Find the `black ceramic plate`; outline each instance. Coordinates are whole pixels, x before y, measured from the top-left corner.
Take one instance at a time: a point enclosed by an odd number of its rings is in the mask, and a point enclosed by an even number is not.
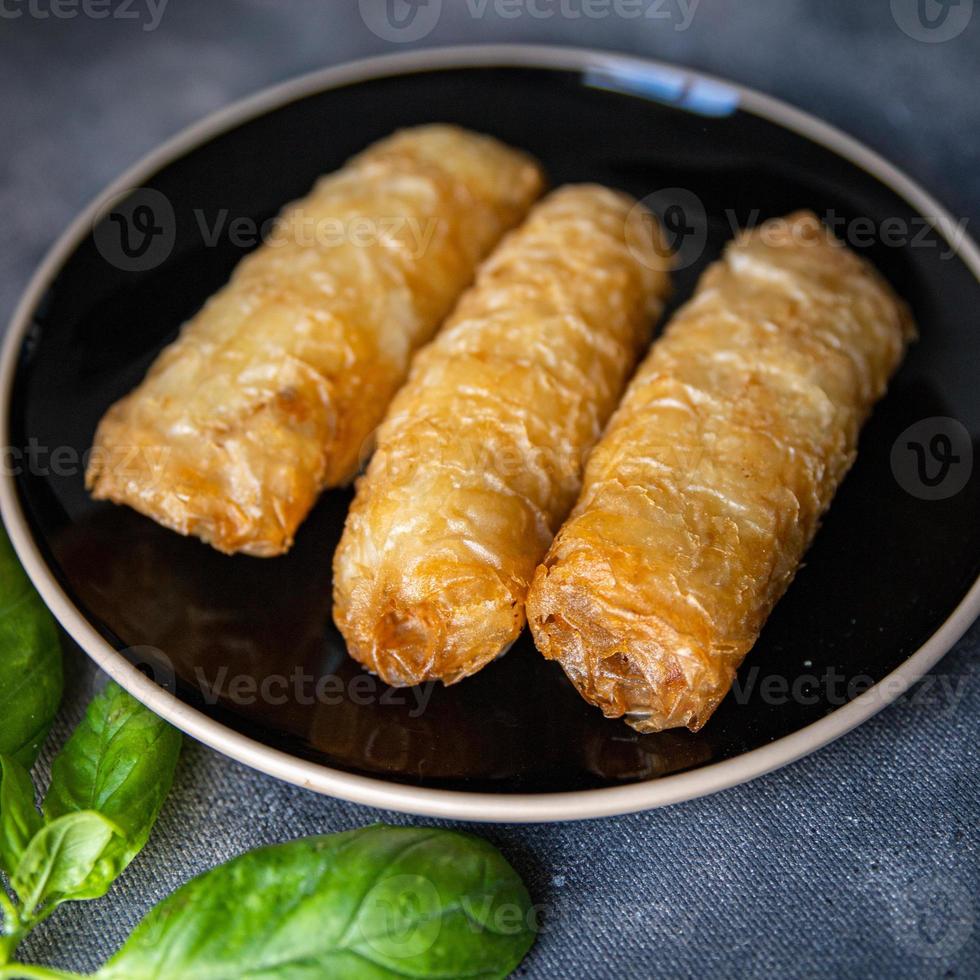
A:
[[[937,203],[872,154],[827,127],[757,94],[654,64],[578,51],[485,48],[414,54],[336,69],[277,89],[204,123],[136,168],[70,230],[41,270],[10,329],[4,372],[5,444],[14,449],[3,491],[3,513],[26,567],[69,633],[115,677],[188,732],[257,767],[326,792],[401,809],[473,818],[540,819],[586,816],[652,806],[730,785],[810,751],[867,717],[935,662],[977,613],[980,483],[972,474],[973,443],[980,434],[978,254]],[[699,273],[739,227],[805,207],[816,210],[887,276],[913,306],[922,336],[862,435],[860,454],[799,574],[740,673],[739,686],[703,731],[640,736],[582,703],[556,664],[545,663],[526,636],[507,656],[453,689],[392,692],[356,668],[330,620],[330,565],[351,493],[325,493],[287,557],[271,560],[225,557],[122,508],[92,502],[84,491],[81,461],[104,409],[137,383],[159,350],[223,282],[248,247],[228,222],[243,217],[260,224],[355,152],[398,127],[435,120],[473,127],[531,151],[544,162],[554,182],[599,181],[646,199],[663,217],[682,252],[676,300],[687,298]],[[224,217],[216,244],[207,240]]]

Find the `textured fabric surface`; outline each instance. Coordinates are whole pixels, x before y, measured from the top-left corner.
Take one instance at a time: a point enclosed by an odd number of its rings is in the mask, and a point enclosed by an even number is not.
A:
[[[980,626],[936,667],[958,696],[939,695],[936,687],[889,709],[825,750],[751,784],[699,801],[625,818],[557,826],[483,826],[472,829],[500,846],[526,879],[544,914],[545,930],[520,972],[525,977],[974,977],[980,974],[980,767],[978,763]],[[109,180],[172,132],[240,96],[308,69],[396,47],[367,28],[355,0],[169,0],[155,29],[146,2],[133,4],[143,19],[30,16],[27,3],[4,5],[24,16],[0,18],[0,132],[0,205],[9,244],[0,253],[0,315],[5,321],[37,260],[74,214]],[[848,0],[758,0],[649,3],[647,18],[573,16],[583,3],[537,3],[555,16],[500,16],[514,5],[446,0],[439,22],[422,44],[504,40],[581,44],[671,59],[761,88],[827,118],[897,161],[972,225],[980,210],[980,170],[976,169],[980,12],[956,39],[934,44],[912,38],[898,26],[903,0],[862,5]],[[258,774],[188,742],[172,795],[149,846],[104,900],[62,908],[22,946],[23,959],[91,971],[114,950],[149,907],[189,877],[247,848],[311,833],[343,830],[377,820],[422,822],[312,795]],[[73,656],[66,706],[45,758],[77,719],[95,681],[85,658]]]

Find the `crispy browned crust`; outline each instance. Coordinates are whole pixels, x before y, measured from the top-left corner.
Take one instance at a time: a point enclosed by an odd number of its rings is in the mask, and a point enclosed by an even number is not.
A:
[[[705,274],[693,299],[678,313],[643,364],[588,463],[581,497],[536,573],[528,601],[528,619],[540,652],[560,662],[582,695],[612,718],[622,716],[641,733],[680,726],[700,729],[729,690],[735,673],[791,579],[855,453],[860,427],[901,360],[912,326],[904,305],[871,267],[833,239],[812,214],[800,213],[741,236]]]
[[[434,678],[451,684],[476,671],[512,644],[524,625],[524,601],[531,575],[578,492],[583,460],[617,402],[668,291],[668,263],[653,217],[629,197],[592,185],[565,187],[546,198],[480,269],[477,280],[433,343],[420,352],[379,433],[378,449],[359,485],[334,562],[335,618],[353,656],[392,685],[410,685]]]
[[[94,497],[128,505],[179,533],[196,535],[222,551],[270,557],[288,550],[296,529],[323,488],[347,482],[355,472],[365,444],[405,376],[412,351],[427,341],[473,276],[476,266],[508,229],[521,220],[544,186],[541,171],[528,157],[493,140],[449,126],[427,126],[401,132],[378,143],[317,184],[309,196],[287,208],[270,240],[238,265],[230,282],[184,327],[178,340],[163,351],[140,386],[109,409],[99,426],[86,481]]]

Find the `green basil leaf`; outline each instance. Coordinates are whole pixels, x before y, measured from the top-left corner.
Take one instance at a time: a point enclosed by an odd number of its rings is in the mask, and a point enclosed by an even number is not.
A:
[[[113,822],[121,833],[110,842],[99,859],[99,874],[91,876],[88,890],[75,890],[74,899],[100,897],[145,844],[171,786],[181,747],[181,734],[114,683],[110,683],[90,704],[84,717],[52,764],[52,779],[42,807],[47,818],[53,819],[78,811],[95,810]]]
[[[11,884],[21,901],[25,917],[29,918],[40,905],[50,902],[59,903],[85,888],[89,878],[96,870],[100,856],[118,830],[112,822],[102,815],[93,811],[84,811],[66,815],[46,825],[31,840],[11,878]]]
[[[494,847],[477,837],[441,830],[376,826],[330,836],[309,838],[249,852],[189,882],[149,913],[120,951],[95,975],[100,980],[148,980],[164,976],[192,980],[319,980],[323,977],[375,980],[400,977],[502,978],[515,968],[533,943],[530,898],[520,878]]]
[[[0,868],[9,875],[13,874],[29,842],[41,828],[43,823],[41,816],[35,805],[35,789],[29,773],[21,764],[11,757],[0,755]]]
[[[0,753],[12,756],[28,768],[33,763],[60,703],[63,684],[61,650],[55,622],[20,565],[5,531],[0,528],[0,720]]]

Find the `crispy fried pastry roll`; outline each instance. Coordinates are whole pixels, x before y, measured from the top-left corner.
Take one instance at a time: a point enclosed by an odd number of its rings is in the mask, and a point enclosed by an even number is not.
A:
[[[611,413],[644,346],[668,288],[667,259],[653,217],[627,196],[593,185],[565,187],[548,196],[490,258],[435,341],[416,356],[408,383],[398,394],[379,432],[377,451],[361,480],[334,563],[335,618],[353,656],[391,685],[409,685],[436,678],[450,684],[472,674],[509,647],[523,627],[526,591],[536,566],[577,495],[584,458]]]
[[[539,650],[560,663],[581,694],[611,717],[623,716],[639,732],[703,725],[728,691],[738,666],[756,641],[767,617],[790,583],[832,497],[854,459],[860,427],[900,361],[913,327],[903,304],[871,267],[837,242],[810,213],[799,213],[740,236],[705,274],[693,299],[677,314],[638,371],[608,429],[588,460],[582,495],[536,573],[528,602],[528,618]]]
[[[472,278],[479,263],[509,228],[520,222],[543,187],[542,172],[528,157],[489,138],[447,126],[435,125],[402,131],[374,145],[316,185],[310,195],[287,208],[266,243],[240,263],[231,279],[183,329],[178,340],[162,352],[141,385],[109,410],[99,425],[86,479],[93,496],[129,505],[179,533],[196,535],[222,551],[272,557],[285,551],[321,489],[351,480],[363,446],[406,376],[411,353],[429,339]]]

